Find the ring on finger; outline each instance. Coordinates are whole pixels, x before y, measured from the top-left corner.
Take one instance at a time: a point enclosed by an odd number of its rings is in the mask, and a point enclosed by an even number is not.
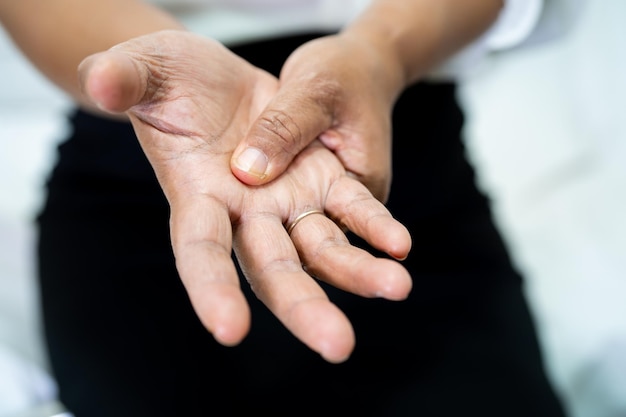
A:
[[[310,215],[314,214],[318,214],[325,215],[325,213],[321,210],[316,209],[312,210],[306,211],[297,216],[286,228],[289,235],[291,235],[292,232],[296,225],[302,221],[305,218]]]

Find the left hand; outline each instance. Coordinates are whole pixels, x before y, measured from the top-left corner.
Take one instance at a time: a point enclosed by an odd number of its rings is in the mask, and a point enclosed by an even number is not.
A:
[[[279,176],[298,152],[317,138],[333,151],[350,174],[366,185],[373,195],[383,202],[387,201],[391,180],[391,112],[396,99],[404,85],[397,69],[390,64],[392,58],[381,56],[380,51],[363,40],[347,34],[339,34],[312,40],[298,48],[288,59],[281,72],[279,91],[256,120],[243,140],[236,149],[231,162],[233,173],[245,183],[258,185],[269,182]],[[253,149],[264,154],[256,159],[242,158],[240,154],[249,149]]]

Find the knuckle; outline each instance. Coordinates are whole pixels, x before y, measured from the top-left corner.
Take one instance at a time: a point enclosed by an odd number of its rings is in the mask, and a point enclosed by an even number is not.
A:
[[[263,115],[259,121],[259,127],[264,131],[268,133],[272,141],[278,141],[278,144],[283,151],[293,153],[292,148],[293,144],[299,144],[303,139],[302,132],[298,125],[290,115],[283,111],[278,110],[274,110]]]

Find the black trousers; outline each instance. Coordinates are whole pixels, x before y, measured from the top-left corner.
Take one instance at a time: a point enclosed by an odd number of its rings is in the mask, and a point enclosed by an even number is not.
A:
[[[394,109],[394,177],[389,209],[410,228],[415,246],[405,263],[415,281],[411,296],[404,302],[364,299],[328,287],[330,297],[345,311],[355,326],[357,344],[353,356],[344,364],[328,364],[290,335],[242,283],[252,308],[252,327],[249,336],[237,347],[228,348],[218,345],[197,320],[177,275],[169,239],[168,206],[129,124],[100,119],[79,111],[71,115],[72,135],[59,146],[58,161],[47,183],[47,199],[39,217],[39,270],[44,329],[53,372],[59,383],[61,399],[77,417],[236,416],[262,411],[274,416],[339,415],[370,416],[481,416],[560,417],[564,413],[546,377],[532,319],[522,293],[522,282],[493,223],[488,201],[475,187],[473,171],[465,157],[461,136],[463,116],[456,102],[454,85],[420,83],[406,90]],[[297,37],[236,47],[232,50],[257,65],[277,74],[288,53],[309,37]]]

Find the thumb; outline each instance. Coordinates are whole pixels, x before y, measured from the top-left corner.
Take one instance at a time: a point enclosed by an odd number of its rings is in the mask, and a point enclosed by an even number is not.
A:
[[[141,102],[146,93],[148,76],[147,70],[143,71],[143,66],[138,65],[130,56],[121,52],[111,50],[92,55],[84,59],[78,67],[79,80],[82,92],[88,100],[105,112],[114,113],[124,112],[133,106]]]
[[[332,101],[328,97],[320,97],[319,91],[311,90],[297,90],[283,86],[276,96],[272,99],[258,118],[254,121],[245,138],[236,148],[231,160],[231,168],[235,176],[244,183],[251,185],[258,185],[270,182],[284,172],[297,154],[325,131],[331,128],[333,124],[333,110]]]

